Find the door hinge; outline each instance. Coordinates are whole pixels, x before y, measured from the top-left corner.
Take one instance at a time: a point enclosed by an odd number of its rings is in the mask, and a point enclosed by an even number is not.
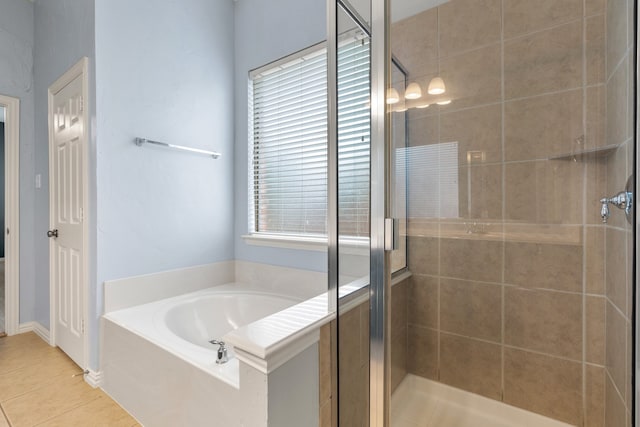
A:
[[[81,321],[81,333],[84,334],[85,332],[85,322],[83,318]]]
[[[81,113],[84,112],[84,97],[82,96],[81,95],[79,100],[80,102],[80,111]]]

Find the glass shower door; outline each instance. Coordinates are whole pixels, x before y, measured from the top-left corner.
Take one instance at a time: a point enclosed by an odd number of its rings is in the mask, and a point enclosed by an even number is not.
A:
[[[396,378],[392,378],[391,424],[401,426],[428,425],[441,426],[522,425],[527,418],[535,425],[631,426],[633,417],[633,363],[634,221],[625,215],[626,182],[635,182],[635,5],[633,1],[582,2],[437,0],[432,2],[390,1],[388,32],[390,53],[407,72],[404,88],[388,71],[389,124],[402,115],[406,121],[406,188],[408,211],[408,268],[412,275],[406,284],[406,299],[391,298],[390,322],[406,329],[406,344],[404,356],[390,343]],[[377,22],[385,22],[374,13],[373,40]]]

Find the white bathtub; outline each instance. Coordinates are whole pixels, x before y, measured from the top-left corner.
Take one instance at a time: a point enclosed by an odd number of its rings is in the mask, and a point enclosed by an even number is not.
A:
[[[202,266],[123,279],[105,283],[105,312],[101,321],[101,387],[142,424],[150,426],[199,426],[220,425],[255,427],[296,427],[317,424],[319,413],[319,371],[318,350],[319,328],[333,318],[326,289],[326,275],[298,270],[237,261]],[[218,346],[209,344],[210,339],[221,339],[228,344],[229,361],[221,365],[215,364]]]
[[[222,340],[227,333],[283,310],[299,302],[297,298],[260,291],[248,285],[230,283],[203,290],[109,313],[104,318],[133,332],[181,359],[237,388],[239,384],[238,362],[235,357],[233,346],[227,344],[229,361],[224,364],[215,364],[218,346],[209,343],[211,339]]]

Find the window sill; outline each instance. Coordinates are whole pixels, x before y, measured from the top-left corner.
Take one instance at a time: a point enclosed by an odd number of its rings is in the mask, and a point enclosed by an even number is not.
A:
[[[263,234],[256,234],[242,235],[243,240],[250,245],[303,250],[323,252],[327,252],[328,248],[328,242],[326,238],[320,237],[289,236],[285,235]],[[340,251],[344,254],[368,256],[369,251],[369,241],[364,239],[345,239],[341,240]]]

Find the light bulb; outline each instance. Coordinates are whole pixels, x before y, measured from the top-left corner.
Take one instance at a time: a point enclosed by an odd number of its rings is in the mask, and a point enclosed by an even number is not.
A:
[[[445,84],[442,78],[438,77],[434,77],[430,82],[428,88],[428,93],[432,95],[439,95],[445,93],[446,89]]]
[[[449,99],[445,100],[444,100],[437,102],[437,104],[442,106],[450,104],[452,101]]]
[[[389,88],[387,91],[386,103],[389,104],[393,104],[398,103],[400,99],[398,91],[394,88]]]
[[[405,92],[405,98],[408,99],[418,99],[422,97],[422,92],[420,87],[418,83],[414,82],[410,84],[409,84]]]

